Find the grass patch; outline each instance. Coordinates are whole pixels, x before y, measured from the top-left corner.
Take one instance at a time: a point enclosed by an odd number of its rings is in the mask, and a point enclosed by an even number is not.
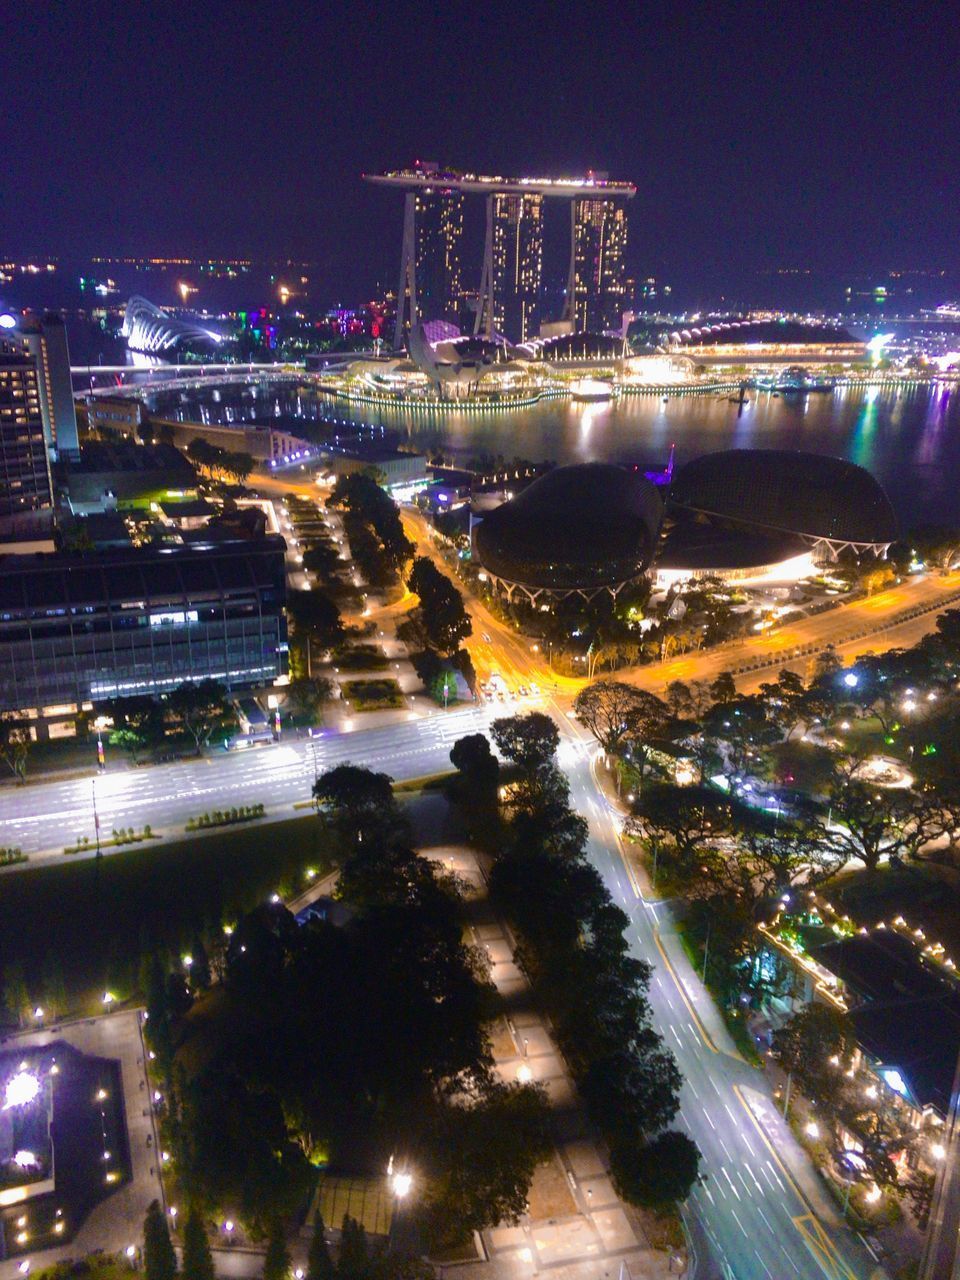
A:
[[[99,996],[107,988],[123,999],[137,992],[140,955],[155,940],[175,955],[190,946],[195,933],[218,934],[222,925],[265,899],[272,892],[302,888],[306,867],[324,871],[331,866],[321,826],[314,817],[305,817],[274,824],[268,833],[248,827],[110,855],[103,859],[28,869],[4,878],[0,904],[0,964],[21,963],[33,1003],[44,1003],[44,962],[52,953],[60,964],[70,1011],[87,1013],[99,1008]]]
[[[425,790],[441,790],[448,779],[456,774],[457,770],[448,770],[436,773],[393,783],[393,793],[413,793]]]
[[[362,712],[405,707],[406,703],[402,690],[396,680],[385,678],[372,680],[349,680],[341,683],[342,695],[351,702],[355,711]]]
[[[387,669],[389,662],[381,647],[371,643],[361,643],[354,645],[343,645],[334,651],[332,658],[334,665],[349,671],[378,671]]]

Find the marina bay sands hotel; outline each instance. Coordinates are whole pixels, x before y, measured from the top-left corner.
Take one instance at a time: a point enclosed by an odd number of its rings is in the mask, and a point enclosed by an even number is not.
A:
[[[475,312],[471,322],[473,333],[490,339],[501,334],[514,343],[529,342],[541,336],[619,328],[625,297],[626,202],[636,194],[636,186],[594,174],[581,178],[508,178],[442,171],[434,164],[417,164],[413,169],[362,175],[368,182],[400,189],[405,195],[400,281],[394,346],[399,349],[410,324],[441,320],[461,328],[470,301]],[[566,200],[570,206],[569,266],[562,314],[548,321],[543,314],[543,216],[545,200]],[[475,296],[464,280],[462,253],[465,196],[483,195],[486,208],[486,229],[479,289]]]

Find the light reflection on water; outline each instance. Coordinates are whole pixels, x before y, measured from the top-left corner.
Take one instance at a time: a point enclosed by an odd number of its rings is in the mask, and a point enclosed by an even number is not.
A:
[[[677,442],[677,465],[701,453],[730,448],[795,448],[845,457],[871,470],[886,488],[903,521],[933,520],[960,521],[960,391],[941,386],[892,389],[873,387],[800,397],[751,392],[742,412],[726,393],[706,396],[630,396],[612,402],[581,404],[550,399],[520,410],[435,413],[353,404],[289,386],[260,386],[258,395],[233,387],[155,397],[156,409],[197,421],[270,422],[318,439],[327,420],[344,419],[372,424],[405,438],[426,452],[441,449],[461,462],[480,453],[571,462],[594,460],[636,461],[663,466],[672,442]]]

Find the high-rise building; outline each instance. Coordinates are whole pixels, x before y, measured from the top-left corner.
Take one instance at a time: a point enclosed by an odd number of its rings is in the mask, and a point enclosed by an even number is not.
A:
[[[515,342],[524,342],[538,336],[541,310],[541,286],[543,247],[543,196],[539,194],[525,195],[497,193],[487,198],[491,203],[487,213],[490,219],[493,314],[493,328]]]
[[[594,331],[619,328],[626,295],[624,261],[627,238],[627,222],[625,206],[612,199],[585,198],[573,202],[572,209],[573,260],[572,265],[573,321],[577,331]]]
[[[21,336],[24,347],[33,358],[37,367],[40,402],[47,448],[53,460],[62,457],[75,459],[79,457],[79,440],[73,393],[66,329],[63,318],[55,313],[45,313],[42,317],[29,315],[17,326],[17,333]]]
[[[460,192],[441,188],[417,191],[415,198],[415,238],[417,309],[420,321],[441,320],[458,323],[462,291],[463,196]]]
[[[52,507],[53,499],[49,458],[45,440],[40,388],[36,362],[13,342],[0,342],[0,517]]]

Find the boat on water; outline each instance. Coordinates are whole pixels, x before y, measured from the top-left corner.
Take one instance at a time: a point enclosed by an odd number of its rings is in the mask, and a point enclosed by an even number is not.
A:
[[[583,378],[571,383],[570,389],[573,401],[587,403],[609,401],[614,397],[614,388],[612,384],[598,379]]]

